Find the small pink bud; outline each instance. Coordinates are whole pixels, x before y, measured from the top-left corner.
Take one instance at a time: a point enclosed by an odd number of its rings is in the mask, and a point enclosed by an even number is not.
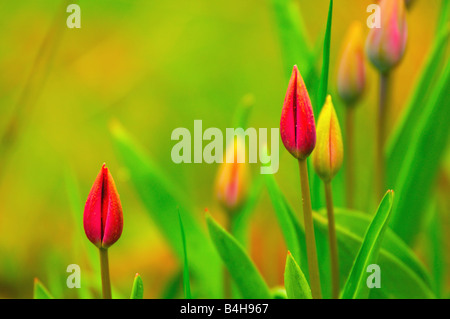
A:
[[[329,94],[319,116],[317,128],[317,144],[313,154],[313,165],[316,172],[324,182],[329,182],[335,175],[342,166],[343,158],[343,145],[341,132],[339,122],[330,96]]]
[[[337,87],[340,97],[345,101],[347,105],[353,105],[363,92],[365,85],[365,69],[363,43],[363,28],[360,22],[355,21],[351,25],[344,41],[341,56],[338,72],[338,78]]]
[[[289,83],[283,106],[280,123],[280,130],[281,138],[285,147],[292,155],[298,159],[303,159],[307,158],[315,147],[316,137],[314,117],[313,111],[308,93],[303,80],[298,70],[297,66],[294,66],[292,74]]]
[[[227,148],[227,153],[231,155],[232,148],[234,148],[234,155],[227,162],[227,156],[225,156],[224,161],[221,165],[218,172],[215,188],[216,192],[216,196],[220,204],[229,212],[236,212],[242,205],[247,197],[249,178],[249,169],[248,165],[245,161],[245,148],[241,137],[238,136]],[[238,159],[242,157],[242,164]]]
[[[381,0],[380,4],[381,24],[381,28],[372,28],[369,33],[366,42],[366,52],[371,62],[381,73],[385,73],[397,65],[403,56],[405,51],[407,35],[406,10],[404,0]]]
[[[122,234],[123,224],[123,219],[122,208],[118,193],[113,179],[107,167],[104,163],[92,187],[87,199],[85,206],[83,219],[85,232],[89,240],[95,245],[100,248],[108,248],[118,240]]]

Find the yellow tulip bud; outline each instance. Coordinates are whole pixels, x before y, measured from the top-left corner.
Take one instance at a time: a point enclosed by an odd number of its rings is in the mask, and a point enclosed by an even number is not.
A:
[[[337,116],[330,96],[329,94],[319,116],[317,127],[317,136],[316,147],[313,153],[313,165],[316,172],[324,182],[330,182],[342,165],[343,161],[343,145],[341,131]]]

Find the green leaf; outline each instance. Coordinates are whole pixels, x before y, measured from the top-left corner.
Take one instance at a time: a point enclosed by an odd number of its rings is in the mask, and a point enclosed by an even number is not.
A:
[[[444,292],[445,276],[445,268],[446,263],[445,259],[446,255],[446,250],[444,244],[445,242],[443,234],[443,223],[435,200],[430,207],[431,212],[427,230],[427,240],[428,242],[427,257],[431,266],[433,277],[433,289],[437,298],[441,298]]]
[[[297,64],[301,74],[305,77],[305,83],[308,83],[307,79],[308,75],[311,71],[310,63],[313,58],[310,46],[310,42],[307,36],[302,17],[299,9],[297,3],[291,0],[270,0],[272,5],[281,45],[284,69],[284,71],[288,79],[292,71],[292,67]]]
[[[309,274],[306,251],[306,243],[304,230],[296,216],[294,211],[287,201],[276,183],[273,175],[269,174],[265,175],[266,183],[271,201],[273,206],[287,247],[295,259],[298,260],[301,268],[304,272],[306,278],[309,278]],[[324,298],[331,297],[331,286],[327,283],[330,283],[329,254],[327,234],[323,235],[316,233],[316,242],[318,257],[321,262],[321,266],[319,270],[320,274],[322,294]]]
[[[210,236],[218,252],[244,299],[271,299],[271,292],[256,267],[239,242],[223,229],[211,216],[207,215],[206,218]]]
[[[398,178],[395,184],[396,191],[400,200],[395,202],[391,224],[391,228],[410,246],[417,234],[424,219],[425,206],[438,171],[442,157],[449,139],[450,127],[445,120],[448,116],[448,89],[450,85],[450,64],[447,60],[443,74],[439,81],[430,98],[425,104],[419,121],[414,127],[411,138],[408,144],[408,148],[403,154],[404,158],[401,164],[389,162],[388,165],[394,165],[399,169]],[[432,142],[429,141],[432,136]]]
[[[386,231],[390,216],[393,202],[393,191],[388,191],[382,200],[378,208],[377,212],[366,233],[362,244],[357,256],[344,287],[342,294],[342,299],[353,299],[368,298],[369,292],[365,278],[367,275],[366,270],[369,265],[377,263],[378,257],[385,231]]]
[[[36,299],[54,299],[54,298],[43,284],[36,278],[35,277],[34,284],[34,293],[33,298]]]
[[[431,287],[431,280],[430,275],[422,263],[406,243],[403,242],[398,235],[389,228],[386,231],[382,244],[382,249],[393,254],[415,273],[429,287]],[[363,238],[373,218],[370,214],[338,208],[335,208],[335,219],[340,228],[345,230],[347,232],[351,232],[360,237]],[[322,209],[321,214],[325,216],[327,211]]]
[[[181,261],[184,257],[184,253],[177,214],[178,209],[183,216],[184,227],[186,234],[186,246],[190,254],[190,268],[192,277],[197,278],[200,285],[196,286],[198,295],[211,298],[220,298],[223,292],[222,287],[222,273],[220,259],[202,227],[180,192],[161,172],[161,171],[120,125],[116,123],[112,128],[114,146],[127,168],[138,195],[146,208],[146,210]]]
[[[332,22],[333,0],[330,0],[328,13],[326,30],[324,38],[322,68],[319,87],[318,94],[318,103],[316,106],[316,111],[315,115],[317,119],[318,114],[319,115],[323,105],[324,105],[327,94],[328,88],[329,61],[330,55],[331,28]]]
[[[264,176],[270,199],[274,208],[287,248],[293,255],[297,260],[304,260],[305,255],[301,253],[302,250],[300,242],[300,236],[299,232],[303,232],[296,227],[295,222],[288,211],[289,209],[286,204],[283,196],[276,182],[273,174],[265,174]]]
[[[186,242],[185,233],[180,213],[178,213],[180,228],[183,247],[184,255],[183,276],[183,286],[185,295],[185,299],[192,299],[190,285],[189,269],[188,262],[188,257],[187,253]]]
[[[405,155],[410,147],[414,142],[414,132],[416,132],[420,122],[427,109],[433,108],[429,100],[429,96],[432,91],[433,86],[433,82],[438,76],[442,68],[442,62],[445,58],[445,53],[449,38],[450,32],[450,28],[446,27],[440,34],[435,41],[421,72],[417,82],[412,90],[412,94],[394,131],[388,141],[386,146],[387,170],[388,184],[391,188],[396,182],[400,172],[399,168],[404,161]],[[441,108],[446,108],[443,104]]]
[[[288,251],[284,276],[284,280],[285,284],[287,297],[290,299],[312,299],[311,290],[307,281],[303,273],[291,254]]]
[[[131,294],[130,299],[143,299],[144,292],[144,288],[143,283],[141,276],[137,273],[135,276],[134,280]]]

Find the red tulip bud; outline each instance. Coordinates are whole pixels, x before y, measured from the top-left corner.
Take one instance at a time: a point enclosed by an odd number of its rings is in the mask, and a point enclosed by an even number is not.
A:
[[[406,10],[404,0],[380,0],[381,23],[381,27],[371,29],[368,35],[366,43],[366,52],[371,62],[380,72],[385,73],[397,65],[403,56],[405,51],[407,35]]]
[[[281,116],[280,129],[281,138],[285,147],[292,155],[298,159],[303,159],[307,158],[315,147],[316,135],[314,117],[313,111],[308,93],[303,80],[298,70],[297,66],[294,66],[285,98]]]
[[[83,222],[86,235],[91,242],[99,248],[108,248],[120,238],[123,227],[123,219],[122,208],[118,193],[113,179],[107,167],[104,163],[93,185],[89,194],[85,205]]]
[[[344,41],[338,72],[338,79],[337,86],[340,97],[345,101],[347,105],[353,105],[363,92],[365,84],[365,69],[363,43],[363,28],[361,22],[353,22],[349,29],[346,37]]]

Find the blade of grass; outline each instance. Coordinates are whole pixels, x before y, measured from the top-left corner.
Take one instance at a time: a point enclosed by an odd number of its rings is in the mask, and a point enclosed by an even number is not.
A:
[[[399,166],[399,172],[398,179],[395,186],[398,196],[401,200],[396,202],[394,206],[394,212],[390,226],[407,244],[411,245],[419,231],[420,226],[423,221],[426,203],[430,193],[438,171],[440,162],[449,139],[450,127],[444,119],[448,118],[448,89],[450,86],[450,62],[447,61],[442,77],[439,80],[428,103],[426,103],[422,114],[420,120],[416,125],[407,150],[403,155],[404,159],[403,163]],[[430,137],[434,138],[430,143]]]
[[[44,285],[38,280],[40,279],[35,278],[34,283],[34,287],[33,298],[36,299],[54,299],[54,298]]]
[[[186,242],[185,233],[182,221],[180,212],[178,212],[181,236],[182,240],[184,256],[183,275],[183,286],[185,297],[185,299],[192,299],[190,285],[189,269],[188,262],[188,257],[187,253]]]
[[[382,200],[378,208],[377,212],[366,233],[362,244],[345,285],[342,294],[342,298],[347,299],[368,298],[369,294],[369,289],[365,281],[366,271],[368,265],[373,264],[377,262],[382,240],[388,224],[391,213],[393,201],[393,191],[388,191]]]
[[[135,276],[134,280],[131,294],[130,299],[143,299],[144,292],[144,288],[143,283],[141,276],[137,273]]]
[[[242,295],[243,299],[269,299],[272,297],[269,289],[256,267],[239,242],[223,229],[211,216],[207,215],[206,218],[207,224],[211,238],[217,250],[235,283]]]
[[[307,281],[303,273],[293,257],[289,251],[288,253],[286,263],[284,278],[286,290],[287,297],[290,299],[312,299],[311,290]]]
[[[177,207],[183,216],[184,229],[186,233],[186,246],[190,254],[190,268],[192,277],[197,278],[200,285],[196,286],[197,294],[204,297],[220,298],[222,294],[222,274],[219,257],[199,222],[194,216],[183,196],[161,171],[120,125],[117,123],[111,127],[114,145],[124,164],[127,168],[138,195],[146,208],[146,210],[174,250],[177,256],[182,260],[184,255],[177,214]]]

